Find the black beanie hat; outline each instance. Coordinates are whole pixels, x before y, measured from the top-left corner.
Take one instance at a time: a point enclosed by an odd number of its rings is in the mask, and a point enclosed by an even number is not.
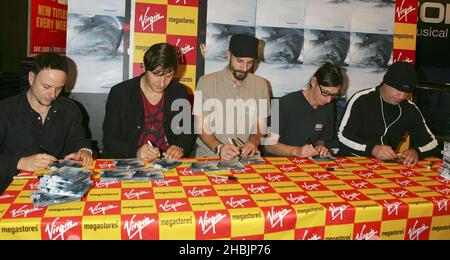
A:
[[[230,42],[229,47],[230,52],[236,57],[250,57],[256,59],[258,59],[258,48],[259,40],[256,38],[252,36],[245,34],[234,34],[231,38]]]
[[[413,65],[411,63],[399,61],[391,65],[388,69],[383,79],[383,83],[384,83],[400,91],[409,93],[413,92],[417,84],[417,79],[416,72]]]

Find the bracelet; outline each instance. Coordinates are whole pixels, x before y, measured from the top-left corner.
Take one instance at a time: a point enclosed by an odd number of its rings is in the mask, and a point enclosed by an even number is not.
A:
[[[91,155],[92,157],[93,151],[90,149],[86,148],[82,148],[78,151],[88,151]]]

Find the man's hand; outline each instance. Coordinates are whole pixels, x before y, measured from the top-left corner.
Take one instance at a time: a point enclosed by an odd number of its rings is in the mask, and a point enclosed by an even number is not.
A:
[[[392,160],[397,158],[398,157],[396,153],[390,146],[384,145],[377,145],[373,148],[372,153],[372,155],[376,158],[380,160]]]
[[[242,149],[241,154],[243,156],[247,156],[251,155],[260,154],[260,150],[259,152],[257,145],[250,141],[247,141]]]
[[[240,149],[236,146],[229,144],[225,144],[221,147],[220,152],[220,158],[224,160],[231,160],[238,156],[240,152]]]
[[[418,153],[413,149],[409,149],[405,151],[399,154],[398,153],[398,157],[403,159],[403,164],[411,166],[412,166],[418,163],[419,157]]]
[[[320,157],[330,156],[330,152],[328,148],[323,145],[317,145],[316,144],[315,149],[317,153]]]
[[[92,154],[90,150],[84,149],[83,148],[78,151],[79,152],[68,154],[70,155],[65,156],[64,160],[73,160],[82,161],[82,163],[83,167],[90,166],[92,165],[93,161],[93,159]]]
[[[48,167],[48,165],[58,160],[55,157],[47,154],[37,154],[26,157],[22,157],[18,162],[17,167],[18,170],[22,170],[34,172],[35,171],[42,170]]]
[[[159,150],[157,147],[153,147],[147,144],[145,144],[139,148],[136,153],[136,157],[143,161],[143,162],[148,161],[154,160],[160,157],[161,155]]]
[[[163,153],[163,156],[166,158],[171,159],[175,159],[175,160],[180,158],[183,157],[183,150],[179,147],[175,145],[171,145],[165,153]]]
[[[292,155],[299,158],[304,158],[313,156],[318,155],[318,151],[311,145],[306,145],[302,146],[296,146],[292,152]]]

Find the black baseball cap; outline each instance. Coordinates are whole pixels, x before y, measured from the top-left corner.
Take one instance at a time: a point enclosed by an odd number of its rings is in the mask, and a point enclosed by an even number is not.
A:
[[[400,91],[409,93],[413,92],[417,84],[417,77],[416,72],[413,65],[407,62],[400,61],[395,63],[390,66],[387,71],[383,78],[383,83],[384,83]]]
[[[253,36],[245,34],[234,34],[231,38],[229,46],[229,51],[236,57],[250,57],[256,59],[258,59],[258,48],[259,40]]]

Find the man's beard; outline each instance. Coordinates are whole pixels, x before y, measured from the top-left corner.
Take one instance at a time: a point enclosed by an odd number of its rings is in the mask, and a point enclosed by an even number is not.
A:
[[[235,79],[240,80],[244,80],[250,71],[250,70],[246,72],[237,70],[235,70],[231,64],[231,63],[230,61],[229,68],[233,75]]]

